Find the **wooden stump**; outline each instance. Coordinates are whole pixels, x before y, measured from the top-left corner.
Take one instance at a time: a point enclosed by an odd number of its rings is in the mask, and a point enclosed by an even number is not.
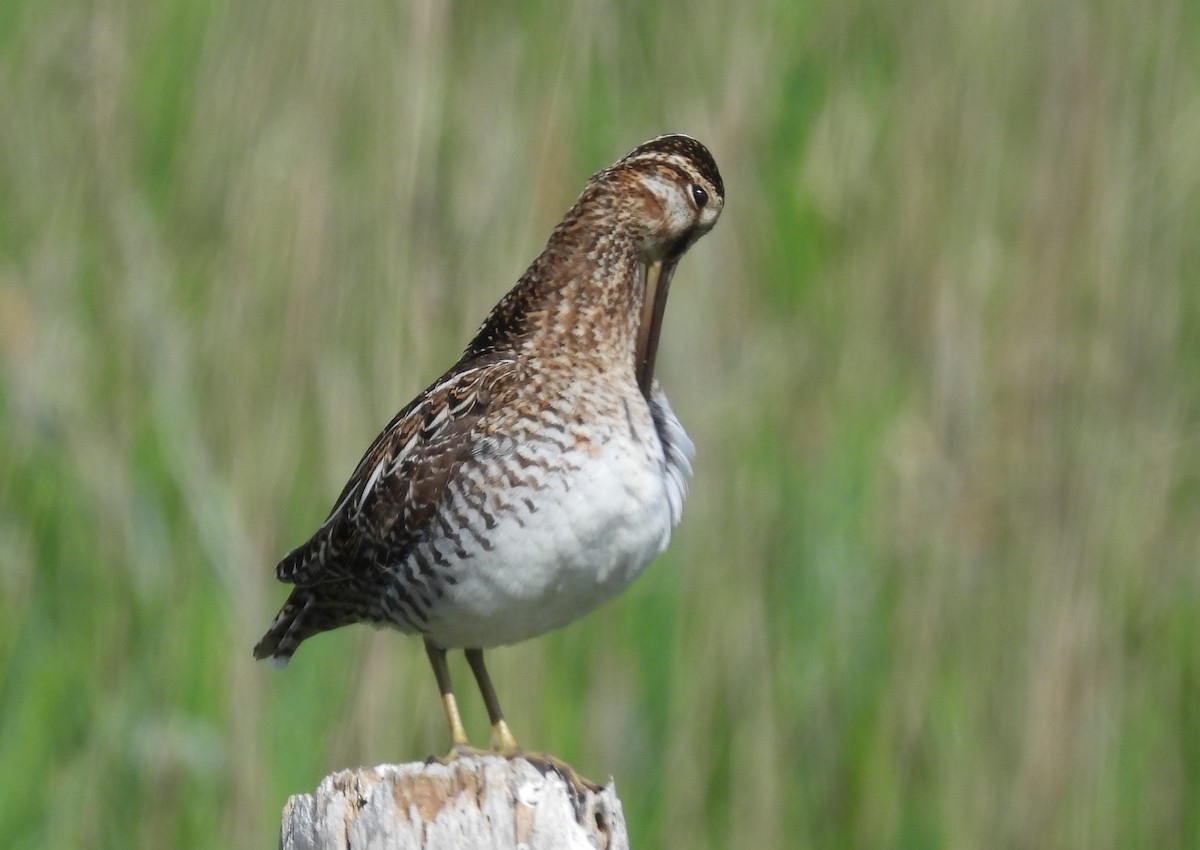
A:
[[[342,771],[325,777],[314,795],[292,796],[284,808],[279,847],[283,850],[470,850],[629,850],[622,807],[611,781],[599,792],[576,788],[556,771],[520,758],[487,755],[459,757],[449,765],[414,763]]]

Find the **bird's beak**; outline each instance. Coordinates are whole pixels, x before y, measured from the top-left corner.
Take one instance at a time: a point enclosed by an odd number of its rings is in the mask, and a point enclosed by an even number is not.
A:
[[[644,279],[644,297],[638,334],[637,354],[638,382],[643,394],[648,396],[653,377],[658,342],[670,284],[678,261],[678,255],[671,255],[665,258],[645,263],[643,267]]]

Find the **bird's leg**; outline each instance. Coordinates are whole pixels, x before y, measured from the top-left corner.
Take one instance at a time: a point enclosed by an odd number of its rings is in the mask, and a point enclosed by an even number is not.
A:
[[[453,691],[444,649],[438,647],[427,640],[425,646],[437,682],[449,728],[452,746],[448,759],[452,759],[456,756],[470,751],[470,746]]]
[[[507,756],[519,754],[520,749],[504,718],[496,693],[484,664],[482,649],[466,649],[465,655],[476,679],[488,713],[492,729],[490,744],[493,750]]]
[[[503,716],[496,693],[484,663],[482,649],[466,649],[465,655],[476,679],[487,709],[492,727],[491,744],[492,749],[509,758],[520,756],[540,770],[544,774],[552,770],[574,787],[576,793],[582,795],[585,790],[597,793],[601,791],[601,786],[582,777],[569,765],[557,758],[548,754],[522,753]]]

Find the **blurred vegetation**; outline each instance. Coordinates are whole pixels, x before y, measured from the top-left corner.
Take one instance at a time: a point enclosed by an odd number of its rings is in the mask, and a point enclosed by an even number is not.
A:
[[[6,847],[273,847],[282,802],[342,766],[417,759],[447,746],[436,690],[417,641],[355,627],[308,643],[285,674],[251,662],[250,650],[285,595],[270,569],[321,520],[363,448],[400,405],[451,362],[489,307],[519,275],[589,174],[658,132],[689,131],[714,150],[729,190],[723,222],[685,258],[668,312],[660,375],[700,451],[688,510],[668,554],[620,600],[558,634],[493,653],[493,672],[518,738],[619,783],[636,847],[1200,848],[1200,5],[1182,0],[967,0],[756,3],[385,3],[6,0],[0,10],[0,830]],[[469,727],[483,743],[487,721],[461,660],[454,663]]]

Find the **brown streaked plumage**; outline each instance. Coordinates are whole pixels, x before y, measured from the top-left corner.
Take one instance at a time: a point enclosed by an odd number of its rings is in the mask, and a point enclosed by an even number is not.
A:
[[[482,649],[522,640],[573,621],[628,585],[666,544],[680,517],[693,448],[653,377],[663,313],[674,269],[685,251],[717,222],[725,194],[718,168],[705,146],[687,136],[669,135],[650,140],[592,178],[529,269],[488,316],[458,362],[399,412],[368,449],[320,529],[279,563],[276,577],[295,586],[253,655],[285,664],[302,641],[320,632],[361,621],[423,635],[444,702],[455,752],[468,746],[445,666],[445,650],[463,647],[484,697],[493,727],[492,747],[508,753],[517,751],[483,663]]]

